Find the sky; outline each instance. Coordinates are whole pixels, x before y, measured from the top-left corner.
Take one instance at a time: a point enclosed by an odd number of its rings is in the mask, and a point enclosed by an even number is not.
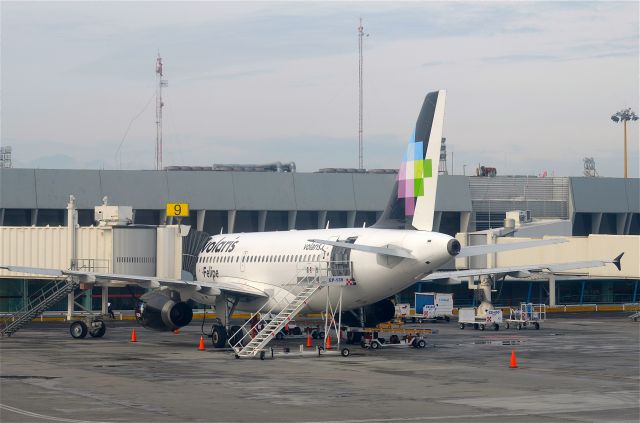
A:
[[[361,16],[368,36],[364,40],[364,168],[397,168],[426,92],[446,88],[447,100],[444,135],[447,139],[449,174],[473,173],[478,165],[497,167],[498,174],[582,176],[584,157],[594,157],[599,176],[620,177],[623,173],[623,128],[609,119],[613,113],[629,106],[639,113],[639,2],[92,2],[0,2],[0,69],[1,75],[0,142],[13,148],[13,167],[115,169],[155,169],[155,59],[160,52],[168,85],[163,92],[163,166],[206,166],[223,163],[295,162],[299,171],[309,172],[328,167],[358,167],[358,70],[357,25]],[[638,122],[629,123],[629,176],[639,176],[640,154]]]

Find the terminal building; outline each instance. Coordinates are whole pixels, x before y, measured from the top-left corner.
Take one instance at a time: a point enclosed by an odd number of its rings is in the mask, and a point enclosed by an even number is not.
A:
[[[209,234],[368,226],[375,222],[387,204],[396,176],[394,171],[382,170],[363,172],[341,169],[326,169],[313,173],[295,172],[295,167],[285,166],[272,169],[223,167],[219,168],[180,168],[161,171],[101,170],[0,169],[0,239],[3,235],[2,227],[54,227],[67,225],[67,205],[70,195],[75,196],[80,228],[95,224],[94,208],[107,196],[109,204],[132,207],[134,225],[162,225],[174,223],[165,214],[166,203],[189,203],[190,215],[179,223]],[[481,233],[490,229],[503,227],[508,212],[515,210],[529,211],[532,221],[520,229],[521,236],[538,236],[549,235],[583,237],[609,235],[608,244],[637,245],[640,239],[640,184],[638,179],[575,177],[498,176],[488,177],[441,175],[438,182],[434,230],[452,235]],[[619,278],[567,276],[558,278],[552,294],[543,282],[505,281],[496,288],[495,303],[509,305],[522,301],[547,302],[551,299],[559,304],[594,303],[625,303],[638,301],[639,260],[637,256],[625,259],[632,267]],[[0,312],[13,311],[28,296],[33,284],[0,271]],[[473,294],[465,286],[418,283],[412,290],[402,293],[400,300],[411,303],[413,290],[453,292],[459,305],[474,304]],[[10,254],[3,250],[0,257],[4,261]],[[118,294],[113,294],[116,308],[119,304]],[[11,248],[7,242],[0,243],[3,249]],[[629,253],[638,254],[637,248]]]

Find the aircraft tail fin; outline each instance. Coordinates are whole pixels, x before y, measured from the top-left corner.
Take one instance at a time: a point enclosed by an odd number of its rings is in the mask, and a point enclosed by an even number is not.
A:
[[[380,218],[372,227],[383,228],[414,228],[419,230],[432,231],[433,225],[441,143],[444,118],[446,91],[442,90],[428,93],[425,98],[413,132],[409,139],[392,193],[386,208]]]

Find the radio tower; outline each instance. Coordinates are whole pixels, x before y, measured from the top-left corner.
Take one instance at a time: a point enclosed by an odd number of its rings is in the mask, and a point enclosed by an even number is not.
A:
[[[358,40],[359,62],[359,68],[358,72],[359,82],[359,111],[358,122],[359,126],[358,131],[358,152],[359,154],[358,169],[364,169],[363,164],[363,37],[370,35],[365,33],[362,23],[362,18],[360,18],[360,22],[358,28]]]
[[[156,100],[156,170],[162,170],[162,110],[164,106],[162,98],[162,88],[168,86],[168,81],[163,79],[163,66],[162,59],[159,52],[156,63],[156,77],[157,81]]]

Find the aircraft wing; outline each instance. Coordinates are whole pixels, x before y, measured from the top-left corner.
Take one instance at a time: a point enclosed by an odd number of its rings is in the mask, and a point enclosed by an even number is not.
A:
[[[409,251],[403,248],[395,246],[389,246],[383,247],[349,243],[345,242],[316,239],[310,239],[307,241],[316,243],[363,251],[372,253],[407,258],[415,258]]]
[[[225,280],[224,282],[188,281],[184,280],[149,276],[106,273],[87,272],[71,270],[53,269],[5,265],[0,265],[0,269],[5,269],[12,272],[16,272],[25,273],[64,277],[71,276],[79,277],[81,281],[86,283],[118,281],[127,284],[137,285],[145,288],[156,289],[164,286],[175,289],[192,287],[195,291],[205,291],[209,295],[218,295],[223,291],[229,293],[246,295],[258,297],[267,297],[266,293],[258,289],[238,281]]]
[[[550,239],[529,241],[509,243],[499,244],[479,245],[462,247],[460,253],[455,257],[457,258],[481,255],[498,252],[528,248],[536,247],[546,245],[562,243],[566,242],[566,240],[557,238],[555,239]]]
[[[622,253],[612,260],[596,260],[543,264],[503,267],[475,269],[456,271],[435,272],[422,279],[423,281],[454,278],[455,279],[463,277],[493,274],[508,274],[521,277],[530,276],[531,273],[553,273],[561,271],[604,266],[609,263],[613,264],[620,270],[621,268],[620,261],[624,253]]]

